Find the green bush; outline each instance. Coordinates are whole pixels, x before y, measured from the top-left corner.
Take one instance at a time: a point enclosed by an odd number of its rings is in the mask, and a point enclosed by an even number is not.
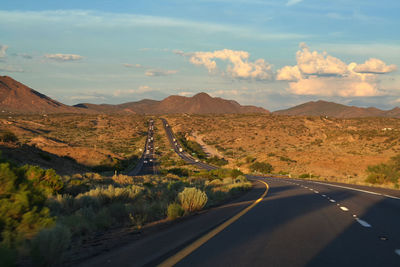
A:
[[[254,162],[254,163],[250,165],[250,170],[253,172],[258,172],[268,174],[266,173],[271,173],[273,170],[273,168],[271,164],[264,162]]]
[[[400,176],[400,172],[395,164],[378,164],[380,165],[368,166],[367,170],[368,176],[366,180],[366,182],[374,184],[382,184],[390,182],[393,183],[397,183]]]
[[[174,220],[184,215],[184,210],[180,204],[176,203],[172,203],[168,205],[167,212],[167,216],[170,220]]]
[[[229,162],[223,158],[220,158],[216,156],[214,156],[212,157],[207,159],[206,162],[210,164],[212,164],[218,166],[223,166],[228,164]]]
[[[70,242],[71,236],[69,229],[64,226],[58,225],[52,228],[43,230],[33,239],[31,247],[31,253],[33,261],[36,266],[54,266],[59,264],[62,262],[65,252],[69,246]]]
[[[182,145],[188,152],[193,153],[200,159],[206,159],[207,157],[206,153],[203,150],[200,144],[194,141],[191,141],[186,139],[184,134],[182,133],[177,133],[177,137],[179,141]]]
[[[206,205],[208,198],[205,192],[193,187],[185,187],[183,191],[179,193],[178,197],[182,207],[186,212],[192,212],[200,210]]]
[[[26,167],[17,167],[13,166],[8,163],[1,163],[0,168],[0,243],[7,248],[14,249],[18,247],[27,239],[31,238],[42,229],[51,226],[54,222],[54,218],[50,216],[50,210],[45,206],[46,200],[45,189],[45,185],[40,186],[36,186],[31,180],[27,179],[26,171]],[[35,179],[38,177],[32,177]]]
[[[0,141],[3,142],[17,142],[18,140],[17,136],[12,132],[10,131],[5,131],[0,134]]]
[[[62,190],[64,186],[64,184],[60,176],[56,174],[55,169],[49,169],[45,170],[37,166],[26,165],[21,168],[25,171],[25,175],[28,180],[32,181],[34,186],[41,188],[48,194],[53,194]]]

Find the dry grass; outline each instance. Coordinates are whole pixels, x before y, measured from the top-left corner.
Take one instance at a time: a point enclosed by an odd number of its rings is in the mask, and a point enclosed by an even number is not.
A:
[[[293,177],[306,173],[328,180],[342,182],[364,184],[367,166],[385,162],[400,152],[400,120],[391,118],[340,119],[320,117],[298,117],[263,115],[255,115],[174,115],[169,115],[168,119],[175,132],[182,132],[190,134],[196,132],[205,136],[204,141],[219,150],[229,162],[228,168],[239,168],[243,171],[249,171],[249,167],[254,160],[261,162],[268,162],[273,166],[276,173],[290,173]]]
[[[16,134],[21,144],[26,144],[30,146],[34,146],[46,152],[62,157],[68,157],[73,159],[79,164],[90,167],[115,164],[115,162],[127,160],[141,155],[145,140],[147,128],[147,117],[139,115],[87,115],[65,114],[54,114],[45,116],[35,115],[21,115],[10,118],[6,117],[0,117],[0,131],[8,130]]]

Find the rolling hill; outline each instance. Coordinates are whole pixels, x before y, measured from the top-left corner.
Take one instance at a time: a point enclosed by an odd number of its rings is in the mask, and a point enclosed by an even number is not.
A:
[[[47,96],[38,92],[31,88],[7,76],[0,76],[0,110],[5,111],[16,113],[22,113],[26,114],[33,113],[75,113],[82,112],[80,109],[66,105],[54,100]]]
[[[400,108],[397,107],[391,110],[387,110],[387,111],[375,108],[374,107],[364,108],[352,106],[348,106],[336,103],[319,100],[315,102],[313,101],[302,104],[288,109],[275,111],[273,114],[280,115],[303,116],[326,116],[340,118],[375,117],[391,117],[400,118]]]

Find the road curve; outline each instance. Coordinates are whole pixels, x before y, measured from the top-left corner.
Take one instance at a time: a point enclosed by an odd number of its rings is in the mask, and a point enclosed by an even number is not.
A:
[[[175,266],[400,266],[400,200],[381,195],[326,185],[322,183],[276,178],[264,178],[270,188],[267,198],[241,218],[219,234],[179,262]]]
[[[161,119],[163,123],[166,134],[171,145],[174,150],[178,155],[180,157],[187,163],[195,166],[201,169],[210,170],[217,169],[219,168],[202,162],[198,160],[197,160],[184,151],[183,147],[180,145],[175,136],[171,128],[166,119],[162,118]]]
[[[357,189],[338,187],[323,183],[291,179],[250,177],[252,179],[261,179],[269,185],[268,194],[257,203],[254,207],[203,242],[193,250],[178,259],[175,266],[383,266],[388,267],[400,265],[400,200],[395,197],[386,196],[380,193],[361,191]],[[172,257],[181,253],[184,249],[210,233],[234,217],[261,197],[266,188],[260,183],[256,182],[252,190],[234,202],[191,217],[143,239],[82,263],[81,266],[154,266],[162,264]]]

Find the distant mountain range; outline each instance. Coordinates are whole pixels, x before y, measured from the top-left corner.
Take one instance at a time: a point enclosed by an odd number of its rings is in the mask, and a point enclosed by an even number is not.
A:
[[[199,93],[192,97],[188,97],[173,95],[166,98],[160,101],[146,99],[136,102],[132,102],[116,105],[105,105],[107,104],[100,105],[88,104],[86,103],[73,106],[76,107],[108,113],[117,112],[125,112],[141,114],[175,114],[179,113],[200,114],[208,114],[206,113],[219,114],[252,113],[269,113],[269,111],[259,107],[251,106],[243,106],[232,100],[227,100],[216,97],[214,98],[205,93]]]
[[[311,101],[288,109],[276,111],[272,114],[281,115],[304,116],[326,116],[340,118],[370,117],[391,117],[400,118],[400,108],[398,107],[387,111],[379,109],[372,107],[366,108],[362,108],[353,106],[349,106],[320,100],[315,102]]]
[[[176,114],[180,113],[199,114],[226,114],[249,113],[269,113],[269,111],[260,107],[250,106],[242,106],[237,102],[216,97],[212,97],[205,93],[200,93],[190,97],[172,95],[160,101],[146,99],[135,102],[130,102],[116,105],[106,104],[97,104],[83,103],[72,106],[66,105],[52,99],[7,76],[0,76],[0,110],[4,112],[22,113],[27,114],[34,113],[38,113],[42,114],[47,113],[105,113],[144,114]],[[344,105],[320,100],[315,102],[309,102],[287,109],[273,112],[274,115],[311,116],[325,116],[341,118],[370,117],[391,117],[400,118],[400,108],[397,107],[391,110],[381,110],[373,107],[365,108]]]
[[[216,97],[214,98],[205,93],[199,93],[192,97],[186,97],[173,95],[168,97],[161,101],[151,100],[146,99],[136,102],[130,102],[118,105],[81,103],[74,106],[69,106],[56,101],[18,82],[7,76],[0,76],[0,109],[3,111],[8,111],[16,113],[103,113],[149,114],[172,114],[179,113],[202,114],[213,113],[211,114],[242,113],[269,113],[269,111],[260,107],[250,106],[243,106],[232,100],[227,100]]]

